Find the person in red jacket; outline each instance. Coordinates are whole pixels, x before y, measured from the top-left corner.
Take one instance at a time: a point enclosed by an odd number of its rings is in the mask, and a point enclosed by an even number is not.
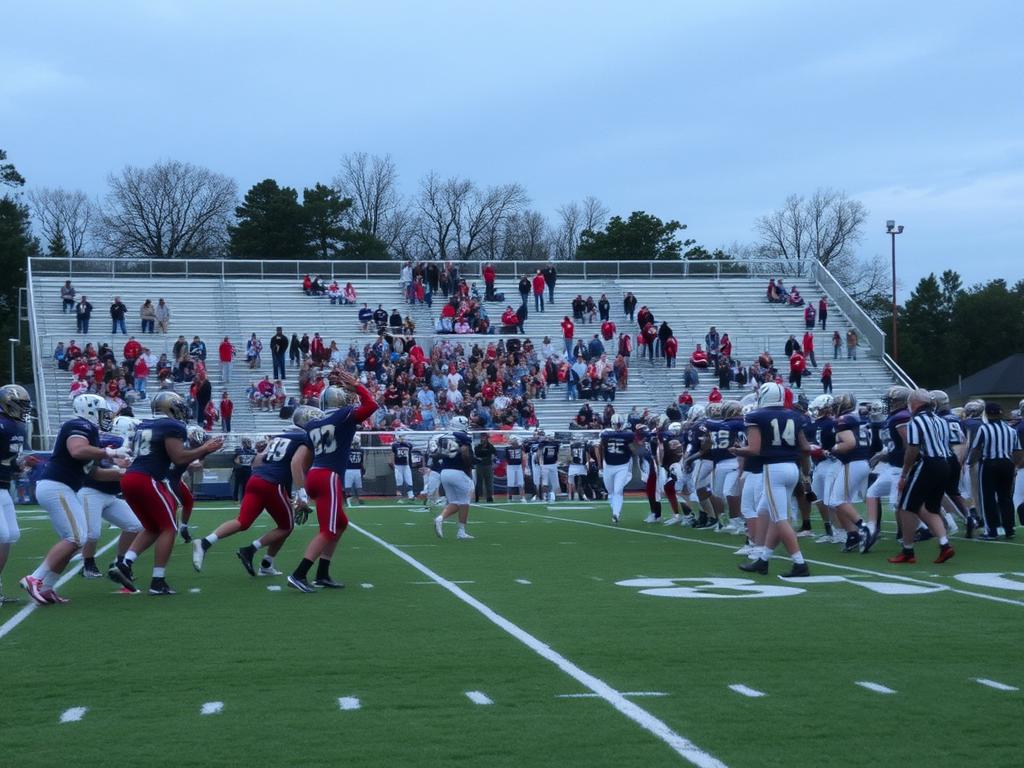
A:
[[[134,361],[141,354],[142,348],[141,344],[132,336],[126,343],[123,350],[125,361]]]
[[[312,295],[312,288],[313,282],[308,274],[304,276],[302,289],[306,295]]]
[[[693,406],[693,400],[692,396],[688,390],[684,390],[684,392],[679,395],[677,401],[679,405]]]
[[[694,351],[691,355],[690,361],[694,368],[703,369],[707,369],[709,363],[707,353],[702,348],[701,344],[698,343]]]
[[[508,305],[501,318],[502,326],[503,326],[502,331],[505,333],[515,333],[518,327],[518,317],[516,311],[510,306]]]
[[[605,320],[601,325],[601,335],[605,341],[610,341],[614,338],[616,331],[615,323],[609,320]]]
[[[824,394],[830,394],[833,392],[832,377],[833,371],[830,363],[827,362],[823,368],[821,374],[821,381]]]
[[[546,284],[545,279],[539,269],[536,273],[532,280],[532,284],[535,306],[535,311],[544,311],[544,295]]]
[[[721,356],[727,359],[731,359],[732,355],[732,344],[730,339],[728,333],[722,335],[720,342],[719,351]]]
[[[708,403],[717,403],[721,402],[723,398],[721,393],[718,387],[714,386],[710,392],[708,396]]]
[[[642,333],[645,346],[646,347],[652,363],[654,362],[655,350],[655,342],[658,337],[658,330],[652,322],[644,326]]]
[[[802,347],[805,357],[810,360],[812,366],[817,368],[817,364],[814,347],[814,340],[813,333],[809,330],[804,333]]]
[[[789,382],[793,388],[800,389],[802,376],[806,368],[806,362],[804,356],[798,351],[794,351],[789,360],[790,369]]]
[[[826,298],[822,297],[819,301],[818,306],[818,319],[820,322],[821,328],[824,332],[826,328],[826,322],[828,314],[828,304]]]
[[[230,383],[232,370],[232,361],[237,351],[227,335],[219,346],[219,359],[221,378],[224,384]]]
[[[134,384],[136,390],[139,394],[140,398],[146,400],[146,387],[147,381],[150,371],[145,355],[140,355],[136,360],[133,370]]]
[[[574,324],[568,315],[565,315],[561,324],[563,334],[563,338],[565,346],[565,352],[567,359],[572,359],[572,346],[574,334]]]
[[[483,265],[482,274],[485,284],[485,300],[489,301],[493,300],[496,276],[496,272],[494,268],[489,262]]]
[[[231,419],[233,412],[234,405],[227,391],[223,391],[220,403],[220,415],[222,428],[223,432],[228,433],[231,431]]]
[[[673,335],[664,341],[664,351],[668,368],[675,367],[678,348],[678,341]]]

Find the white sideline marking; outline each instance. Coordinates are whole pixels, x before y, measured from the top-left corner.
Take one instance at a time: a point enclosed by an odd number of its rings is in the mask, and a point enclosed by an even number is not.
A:
[[[518,578],[514,580],[516,583],[524,585],[530,585],[531,583],[530,581],[525,579],[520,578]]]
[[[445,579],[407,553],[350,521],[350,527],[383,547],[438,584],[520,642],[606,701],[622,714],[664,742],[685,759],[699,768],[725,768],[725,764],[671,729],[668,725],[628,699],[620,692],[598,678],[586,672],[537,638],[498,614],[455,584]]]
[[[632,692],[621,692],[624,697],[659,697],[668,696],[669,694],[665,692],[653,691],[636,691]],[[601,698],[597,693],[578,693],[576,694],[565,694],[557,695],[556,698],[570,699],[587,698]]]
[[[9,634],[40,606],[28,597],[29,603],[23,607],[2,625],[0,625],[0,639]],[[75,577],[82,568],[82,564],[80,563],[64,573],[64,575],[55,583],[55,588],[63,585]],[[96,556],[100,556],[117,544],[119,537],[116,537],[97,551]]]
[[[646,530],[636,529],[592,521],[558,517],[523,511],[494,505],[489,508],[493,510],[531,517],[543,518],[547,522],[557,521],[601,528],[626,533],[672,539],[677,541],[734,550],[734,545]],[[805,557],[806,562],[815,565],[847,571],[902,582],[932,586],[928,581],[915,578],[807,558]],[[971,591],[948,587],[949,592],[1024,608],[1024,601],[1017,600]],[[773,559],[789,560],[788,556],[774,556]]]
[[[549,506],[546,508],[550,511],[560,510],[575,511],[591,511],[596,508],[592,506]]]
[[[1017,691],[1019,688],[988,679],[980,678],[976,678],[975,681],[980,684],[1001,691]]]
[[[480,691],[466,691],[466,695],[474,704],[481,705],[489,705],[494,703],[487,695]]]
[[[59,723],[77,722],[81,720],[88,710],[86,707],[73,707],[64,711],[60,716]]]
[[[440,583],[435,581],[413,581],[412,584],[419,585],[434,585]],[[468,580],[457,580],[449,582],[452,584],[474,584],[476,581]]]
[[[217,701],[209,702],[203,704],[200,711],[200,715],[207,715],[220,714],[222,711],[224,706],[223,702]]]
[[[359,699],[354,697],[339,697],[338,702],[339,708],[343,711],[357,710],[361,708],[361,705]]]
[[[362,583],[360,586],[365,589],[371,589],[375,586],[371,583]]]
[[[728,686],[732,690],[744,696],[752,698],[765,697],[767,694],[742,684],[733,684]]]
[[[857,681],[855,684],[866,689],[877,693],[886,694],[895,694],[896,691],[886,686],[877,683],[866,681]]]
[[[282,587],[279,585],[268,585],[267,587],[267,591],[278,592],[282,591]]]

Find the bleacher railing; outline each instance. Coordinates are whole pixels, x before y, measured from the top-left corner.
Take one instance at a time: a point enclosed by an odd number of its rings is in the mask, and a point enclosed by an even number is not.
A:
[[[38,342],[40,335],[36,313],[37,303],[34,293],[33,266],[34,259],[30,258],[27,269],[28,314],[30,337],[30,344],[36,389],[37,401],[36,406],[41,433],[48,430],[51,423],[49,419],[49,399],[46,384],[46,377],[42,362],[44,354]],[[48,349],[45,354],[52,354]],[[51,445],[47,441],[46,446]]]
[[[861,338],[869,343],[872,353],[881,359],[886,356],[886,334],[849,294],[827,268],[818,261],[813,261],[811,265],[811,275],[821,289],[828,294],[844,313],[859,334]]]
[[[404,262],[396,260],[343,261],[293,260],[250,260],[61,258],[39,257],[30,260],[37,276],[134,278],[241,279],[301,279],[308,274],[333,279],[398,278]],[[531,276],[551,263],[557,268],[558,277],[571,279],[680,278],[773,277],[780,273],[780,262],[769,260],[748,260],[587,261],[561,260],[551,261],[491,261],[499,278]],[[483,261],[452,260],[466,278],[480,280]]]

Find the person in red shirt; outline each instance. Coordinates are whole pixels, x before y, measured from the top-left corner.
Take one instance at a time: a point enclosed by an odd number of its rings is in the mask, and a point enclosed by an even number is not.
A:
[[[485,300],[489,301],[493,300],[496,276],[496,272],[494,268],[489,262],[483,265],[482,274],[485,284]]]
[[[134,361],[141,354],[142,348],[141,344],[132,336],[124,346],[123,353],[126,361]]]
[[[514,333],[518,327],[518,316],[511,306],[507,306],[506,310],[503,313],[501,319],[503,332],[510,333]]]
[[[232,366],[232,362],[237,350],[231,342],[228,336],[225,336],[218,349],[221,379],[224,384],[229,384],[231,380]]]
[[[804,355],[809,359],[813,367],[817,368],[817,364],[814,347],[814,340],[813,333],[809,330],[804,334],[802,347]]]
[[[702,348],[701,344],[698,343],[694,351],[691,355],[690,361],[694,368],[703,369],[707,369],[709,363],[707,353]]]
[[[675,367],[678,348],[678,341],[673,335],[664,341],[664,351],[668,368]]]
[[[708,396],[708,403],[718,403],[722,401],[722,395],[720,391],[717,386],[714,386],[710,392]]]
[[[820,322],[821,328],[824,332],[826,328],[826,322],[828,314],[828,304],[826,299],[823,297],[819,300],[818,307],[818,319]]]
[[[609,320],[605,320],[601,325],[601,335],[605,341],[610,341],[614,338],[616,331],[615,323]]]
[[[147,380],[150,370],[144,355],[140,355],[136,360],[133,370],[135,389],[139,394],[141,399],[146,399],[146,388]]]
[[[802,376],[806,368],[806,362],[804,356],[798,351],[794,351],[789,360],[790,369],[789,382],[793,388],[800,389],[801,385]]]
[[[568,359],[572,359],[572,346],[574,334],[574,324],[567,314],[565,315],[561,324],[563,334],[563,338],[565,346],[565,352]]]
[[[833,393],[832,378],[833,371],[830,363],[827,362],[823,368],[821,374],[821,381],[823,389],[823,393],[828,394]]]
[[[683,390],[685,391],[678,396],[678,404],[680,405],[693,406],[693,400],[692,396],[688,390]]]
[[[327,360],[328,356],[322,339],[318,333],[315,333],[310,345],[310,353],[314,362],[321,363]]]
[[[66,349],[66,358],[73,360],[81,355],[82,351],[80,347],[76,344],[74,340],[71,340],[68,345]]]
[[[653,322],[651,322],[644,326],[642,333],[643,335],[645,347],[646,347],[652,363],[654,362],[655,350],[655,342],[658,337],[658,332]],[[641,358],[644,356],[641,353]]]
[[[71,367],[71,371],[74,377],[84,379],[89,371],[89,368],[84,358],[80,357],[76,357]]]
[[[719,350],[721,356],[729,359],[732,355],[732,344],[727,332],[721,336]]]
[[[214,422],[218,419],[218,414],[217,409],[211,401],[207,403],[207,404],[204,410],[204,430],[208,432],[212,430]]]
[[[234,405],[227,391],[223,391],[220,403],[220,417],[223,432],[227,433],[231,431],[231,419],[233,412]]]
[[[539,269],[536,273],[532,280],[532,284],[535,307],[535,311],[544,311],[544,295],[546,284],[545,279]]]
[[[304,276],[302,287],[303,292],[307,295],[312,295],[312,280],[308,274]]]

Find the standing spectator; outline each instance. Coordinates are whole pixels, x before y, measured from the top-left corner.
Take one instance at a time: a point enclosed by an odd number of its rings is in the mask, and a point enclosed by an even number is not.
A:
[[[155,330],[156,312],[155,308],[150,299],[146,299],[140,309],[141,332],[153,334]]]
[[[261,354],[263,345],[254,332],[247,342],[246,349],[246,359],[248,363],[249,369],[255,369],[259,367]]]
[[[650,322],[644,326],[642,333],[645,345],[651,361],[653,363],[655,356],[656,345],[659,338],[658,331],[655,327],[654,323]]]
[[[433,261],[427,264],[425,271],[426,279],[431,293],[436,293],[439,288],[439,271],[437,266]]]
[[[826,330],[826,322],[828,314],[828,304],[826,298],[823,296],[818,303],[818,317],[822,331]]]
[[[219,363],[221,380],[223,384],[229,384],[231,380],[232,368],[233,359],[237,350],[226,335],[219,346]]]
[[[368,304],[364,302],[358,312],[358,320],[362,332],[367,332],[369,324],[373,319],[373,311],[369,309]],[[297,338],[293,334],[293,339]]]
[[[205,368],[200,367],[197,372],[192,387],[195,393],[195,401],[196,423],[201,422],[205,416],[206,410],[212,399],[212,385],[206,375]]]
[[[725,358],[727,360],[731,359],[733,350],[731,341],[727,332],[721,336],[719,353],[721,357]]]
[[[482,270],[482,274],[485,284],[485,301],[493,301],[496,276],[496,271],[491,263],[484,263]]]
[[[792,354],[789,359],[790,370],[789,377],[790,384],[796,389],[800,389],[802,377],[806,367],[805,358],[797,348]]]
[[[302,355],[301,344],[298,335],[293,333],[289,347],[289,362],[297,366],[301,365]]]
[[[833,359],[839,359],[841,351],[842,345],[842,340],[838,330],[834,332],[832,338],[832,343],[834,351],[834,355]]]
[[[807,330],[803,337],[803,353],[810,361],[812,366],[816,368],[818,367],[815,354],[814,345],[814,338],[811,330]],[[811,327],[813,329],[813,323]]]
[[[80,300],[75,306],[76,319],[78,332],[84,334],[88,334],[89,323],[93,309],[93,305],[87,301],[87,297],[83,295]]]
[[[490,439],[489,434],[485,432],[480,435],[480,442],[474,447],[475,461],[475,501],[481,504],[485,499],[487,503],[493,503],[493,467],[496,450]]]
[[[310,349],[310,342],[308,334],[304,334],[299,342],[299,350],[301,355],[301,359],[305,359],[309,355]]]
[[[623,300],[623,311],[632,322],[634,319],[634,314],[637,303],[637,300],[635,296],[632,292],[627,292]]]
[[[814,330],[816,323],[816,314],[813,303],[809,302],[805,308],[804,316],[805,322],[805,327],[810,330]]]
[[[270,344],[270,349],[272,357],[273,371],[272,376],[276,379],[286,379],[286,367],[285,356],[289,346],[289,340],[283,333],[282,326],[277,326],[275,334],[271,337]]]
[[[565,351],[567,359],[571,359],[574,333],[574,324],[567,314],[565,315],[561,324],[563,335],[563,339],[565,347]]]
[[[412,268],[410,262],[406,261],[403,265],[400,271],[400,286],[404,295],[408,295],[408,289],[412,282]]]
[[[378,307],[373,313],[373,320],[376,326],[378,332],[383,332],[387,326],[388,322],[388,314],[386,310],[384,310],[382,304],[378,303]]]
[[[718,357],[720,353],[720,337],[715,326],[711,326],[705,337],[706,350],[708,358],[712,365],[716,365]]]
[[[549,261],[546,267],[541,272],[544,278],[549,297],[549,303],[553,304],[555,287],[557,278],[557,272],[555,267],[552,262]]]
[[[610,303],[605,293],[602,293],[597,305],[599,317],[600,321],[608,321],[610,317]]]
[[[637,326],[641,329],[648,324],[654,322],[654,315],[646,306],[642,306],[636,315],[636,320]]]
[[[823,393],[830,394],[833,392],[832,377],[832,370],[831,363],[827,362],[824,366],[821,373],[821,382],[823,389]]]
[[[143,350],[143,353],[139,355],[135,360],[133,368],[134,383],[136,391],[138,392],[140,399],[145,400],[147,396],[146,391],[147,380],[150,370],[149,363],[147,359],[148,355],[146,354],[147,350]]]
[[[397,308],[393,308],[391,315],[390,313],[388,324],[392,333],[396,334],[401,332],[403,321],[401,314],[398,312]]]
[[[668,369],[676,366],[676,360],[678,349],[678,340],[673,336],[669,336],[664,342],[664,350]]]
[[[630,357],[632,349],[632,340],[630,334],[626,333],[622,333],[619,335],[618,348],[618,355],[628,361]]]
[[[535,311],[544,311],[544,293],[546,285],[545,280],[539,269],[533,278],[532,283]]]
[[[731,389],[732,369],[728,361],[724,356],[720,356],[715,369],[719,384],[718,385],[721,390],[727,390]]]
[[[856,331],[852,328],[848,330],[846,335],[847,355],[847,359],[857,360],[857,348],[859,340]]]
[[[167,333],[169,322],[171,315],[169,307],[163,298],[159,298],[156,310],[156,320],[158,329],[162,333]]]
[[[684,371],[684,387],[689,390],[693,390],[697,388],[699,384],[699,375],[692,362],[687,364],[686,368]]]
[[[112,321],[112,334],[116,334],[119,328],[122,334],[127,335],[125,324],[125,319],[127,312],[127,307],[121,302],[120,297],[115,296],[110,307],[110,314]]]
[[[527,303],[523,302],[516,311],[516,315],[518,323],[518,333],[524,333],[524,325],[528,315]]]
[[[794,335],[790,335],[785,344],[784,349],[784,354],[789,357],[796,351],[801,351],[800,343],[796,340]]]
[[[660,356],[664,354],[664,347],[667,340],[675,334],[666,321],[663,321],[657,332],[657,354]]]
[[[73,310],[75,303],[74,299],[76,291],[72,286],[70,279],[60,288],[60,293],[62,301],[62,313],[67,313]]]
[[[518,283],[518,290],[522,299],[522,303],[526,304],[528,301],[531,288],[530,280],[523,274]]]
[[[591,341],[588,344],[588,351],[589,359],[592,361],[596,360],[602,356],[605,352],[603,343],[602,343],[597,334],[594,334]]]

